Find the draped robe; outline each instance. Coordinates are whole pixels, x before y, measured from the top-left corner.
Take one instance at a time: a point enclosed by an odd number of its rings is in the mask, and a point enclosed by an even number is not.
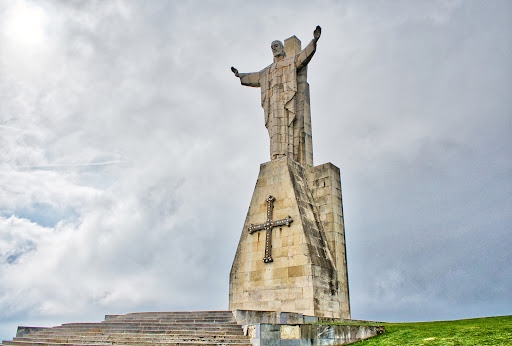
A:
[[[307,65],[316,51],[316,43],[313,39],[304,50],[294,56],[275,57],[273,63],[258,72],[238,74],[242,85],[261,88],[261,105],[264,111],[265,119],[265,125],[268,131],[270,139],[270,152],[271,160],[286,156],[304,165],[306,156],[304,142],[304,107],[297,107],[298,76]],[[309,89],[305,87],[306,96],[309,100]],[[303,83],[307,84],[304,77]]]

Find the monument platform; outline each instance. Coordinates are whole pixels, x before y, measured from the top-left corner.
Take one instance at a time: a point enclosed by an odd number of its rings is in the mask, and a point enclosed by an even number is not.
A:
[[[53,328],[29,327],[18,327],[17,336],[11,341],[2,341],[0,345],[65,346],[90,345],[102,346],[111,345],[158,345],[162,346],[195,345],[226,345],[237,346],[242,345],[267,346],[284,345],[288,346],[331,345],[341,345],[348,344],[380,334],[385,330],[383,326],[357,325],[339,325],[347,320],[338,319],[321,318],[294,313],[267,311],[239,311],[160,312],[142,312],[123,315],[106,315],[104,322],[94,323],[68,323]],[[353,322],[369,322],[367,321],[349,321]]]

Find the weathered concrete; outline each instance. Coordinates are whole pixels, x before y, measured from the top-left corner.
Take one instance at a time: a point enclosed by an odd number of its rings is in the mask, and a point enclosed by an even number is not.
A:
[[[251,342],[253,346],[274,346],[278,345],[295,346],[326,345],[343,345],[352,343],[375,336],[384,332],[384,326],[354,325],[330,325],[308,324],[289,325],[275,324],[257,324],[251,332],[252,335]]]
[[[335,317],[350,318],[350,312],[348,282],[347,261],[346,253],[344,221],[340,173],[339,168],[330,163],[320,165],[305,169],[307,181],[313,197],[321,227],[324,232],[327,246],[330,251],[337,272],[338,284],[337,290],[340,297],[340,306],[341,312],[340,316],[331,316]]]
[[[33,333],[42,330],[47,329],[47,327],[35,327],[19,326],[17,329],[16,337],[22,337],[27,334]]]
[[[312,323],[337,323],[346,321],[341,319],[314,317],[296,313],[261,311],[201,311],[197,312],[152,312],[121,315],[107,315],[102,323],[70,323],[51,328],[37,327],[19,327],[17,335],[12,341],[3,341],[0,345],[43,345],[47,346],[68,345],[177,345],[185,344],[216,345],[221,344],[247,346],[252,344],[256,346],[271,345],[328,345],[349,343],[375,335],[383,331],[383,327],[369,326],[321,325]]]
[[[376,321],[335,318],[310,316],[299,313],[287,312],[266,311],[244,310],[234,310],[233,314],[238,324],[244,326],[252,324],[266,323],[267,324],[297,324],[332,323],[336,323],[341,324],[345,323],[376,324],[382,324],[383,322]]]
[[[243,327],[244,333],[248,335],[251,339],[251,343],[256,346],[269,345],[337,345],[348,344],[377,335],[384,332],[384,326],[380,325],[369,326],[367,325],[347,325],[342,323],[369,323],[380,324],[382,322],[354,320],[309,316],[297,313],[265,311],[258,311],[236,310],[233,313],[238,323]]]
[[[254,310],[301,313],[310,316],[340,318],[350,318],[348,286],[339,170],[332,163],[306,169],[291,159],[285,157],[262,164],[230,274],[229,310]],[[260,224],[267,219],[267,205],[266,200],[269,195],[275,196],[273,219],[278,220],[290,216],[293,220],[289,227],[282,227],[273,230],[271,238],[273,262],[264,263],[266,238],[260,232],[249,234],[248,229],[251,224]]]
[[[12,341],[3,341],[0,345],[113,345],[173,345],[184,344],[216,345],[223,344],[246,346],[250,345],[249,338],[243,334],[242,327],[236,323],[231,311],[204,311],[202,312],[160,312],[138,313],[123,315],[107,315],[104,322],[98,323],[70,323],[51,328],[41,328],[19,327],[17,335]]]

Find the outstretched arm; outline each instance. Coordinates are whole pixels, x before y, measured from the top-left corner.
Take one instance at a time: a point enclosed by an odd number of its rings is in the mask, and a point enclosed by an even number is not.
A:
[[[237,69],[233,67],[231,67],[232,72],[234,73],[236,77],[240,78],[241,84],[247,86],[256,87],[260,87],[259,76],[259,72],[249,73],[239,73]]]
[[[316,45],[321,35],[321,27],[317,26],[313,34],[314,38],[312,40],[306,47],[306,48],[299,53],[296,60],[296,65],[297,69],[300,69],[308,64],[311,59],[316,51]]]

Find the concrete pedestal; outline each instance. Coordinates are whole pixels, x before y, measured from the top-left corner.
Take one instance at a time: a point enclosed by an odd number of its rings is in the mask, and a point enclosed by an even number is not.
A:
[[[289,158],[285,157],[262,164],[230,274],[229,310],[252,310],[294,312],[312,316],[350,319],[350,313],[341,191],[339,169],[330,163],[306,169]],[[267,219],[267,198],[270,194],[274,197],[273,220],[280,220],[289,216],[294,220],[289,226],[277,226],[272,231],[272,262],[264,263],[266,239],[264,230],[249,234],[248,229],[250,225],[263,224]]]

